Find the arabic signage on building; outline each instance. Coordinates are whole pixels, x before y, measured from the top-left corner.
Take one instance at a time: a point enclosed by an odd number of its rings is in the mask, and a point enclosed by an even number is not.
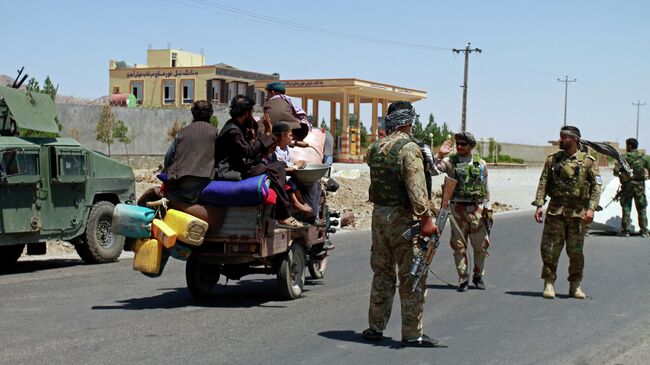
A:
[[[199,74],[196,70],[188,69],[178,69],[176,70],[159,70],[151,71],[153,70],[142,71],[132,70],[134,71],[129,71],[126,75],[127,78],[170,78],[190,76],[195,76]]]
[[[323,87],[325,83],[321,80],[297,80],[295,81],[286,81],[285,84],[286,87]]]

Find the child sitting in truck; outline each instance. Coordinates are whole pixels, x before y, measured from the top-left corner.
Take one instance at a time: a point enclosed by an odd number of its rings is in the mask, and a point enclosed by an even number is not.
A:
[[[306,165],[306,161],[293,161],[290,155],[289,146],[292,140],[292,132],[288,124],[280,122],[273,125],[272,130],[276,143],[275,151],[271,156],[272,161],[282,161],[286,166],[285,170],[288,176],[298,169],[302,168]],[[309,217],[312,215],[312,209],[309,205],[305,203],[304,199],[293,179],[288,178],[285,188],[292,203],[293,208],[302,215]]]

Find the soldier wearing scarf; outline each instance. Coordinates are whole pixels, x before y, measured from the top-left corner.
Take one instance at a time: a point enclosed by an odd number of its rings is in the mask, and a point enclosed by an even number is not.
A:
[[[415,216],[421,221],[421,234],[430,236],[438,230],[433,221],[426,188],[422,152],[411,135],[412,125],[416,116],[415,110],[408,101],[393,102],[389,107],[386,122],[387,137],[375,141],[368,149],[366,160],[370,167],[371,183],[369,190],[370,201],[374,204],[372,216],[372,246],[370,264],[374,274],[371,289],[369,308],[369,328],[363,331],[362,336],[367,340],[380,341],[390,316],[398,277],[402,319],[402,342],[403,346],[435,347],[438,342],[423,333],[423,315],[426,292],[426,275],[420,279],[418,291],[412,292],[413,276],[409,273],[412,262],[419,248],[411,242],[404,239],[401,234],[412,225]],[[394,272],[397,265],[398,273]]]
[[[582,146],[589,146],[601,153],[605,153],[620,160],[620,155],[608,145],[582,140],[579,129],[572,126],[561,127],[559,145],[561,150],[549,156],[546,161],[540,178],[535,200],[532,204],[537,207],[535,218],[538,223],[542,223],[542,209],[546,195],[550,196],[541,242],[541,254],[543,265],[541,277],[544,281],[543,297],[549,299],[555,298],[555,285],[558,260],[565,243],[569,264],[569,296],[583,300],[586,296],[581,287],[584,265],[583,247],[586,228],[592,221],[600,198],[602,181],[595,158],[582,151]]]

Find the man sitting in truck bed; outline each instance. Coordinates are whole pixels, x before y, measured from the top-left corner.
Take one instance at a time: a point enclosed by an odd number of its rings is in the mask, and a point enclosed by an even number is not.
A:
[[[284,188],[286,177],[284,166],[281,162],[267,163],[259,163],[275,142],[272,136],[272,127],[268,118],[264,118],[262,132],[257,134],[258,124],[253,118],[252,113],[255,102],[247,96],[239,95],[231,101],[229,112],[231,117],[220,131],[216,143],[216,179],[238,181],[255,175],[267,174],[272,188],[277,194],[277,198],[275,210],[275,217],[280,224],[292,227],[299,227],[303,225],[291,217],[289,199]]]
[[[167,189],[167,195],[172,199],[194,204],[198,202],[200,192],[215,176],[215,144],[217,137],[217,129],[208,122],[213,113],[212,104],[204,100],[193,102],[191,110],[193,121],[179,131],[169,148],[164,159],[164,171],[168,174]]]

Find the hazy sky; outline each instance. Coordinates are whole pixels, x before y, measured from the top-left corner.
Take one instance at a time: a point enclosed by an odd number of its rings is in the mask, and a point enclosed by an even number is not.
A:
[[[453,54],[450,48],[463,48],[469,41],[484,52],[470,57],[467,129],[479,137],[494,137],[502,141],[537,144],[556,138],[563,122],[564,84],[556,80],[566,75],[579,81],[569,84],[568,123],[577,125],[587,139],[622,141],[636,133],[636,99],[650,103],[650,1],[383,1],[235,1],[191,0],[72,1],[2,0],[0,4],[2,44],[0,73],[12,76],[21,65],[41,82],[48,74],[58,84],[62,94],[93,98],[108,94],[108,61],[113,58],[145,64],[147,47],[166,48],[169,42],[172,47],[197,52],[204,48],[207,64],[223,62],[247,70],[281,74],[282,78],[318,78],[353,77],[425,90],[429,98],[416,104],[417,111],[425,121],[430,113],[456,130],[460,128],[463,67],[463,56]],[[641,108],[640,146],[650,149],[650,105]],[[421,45],[426,47],[395,46],[395,42]],[[350,40],[350,34],[363,36],[366,41]],[[362,120],[370,118],[369,108],[362,110]],[[300,24],[319,28],[307,32]],[[321,113],[326,117],[330,108],[321,107]]]

